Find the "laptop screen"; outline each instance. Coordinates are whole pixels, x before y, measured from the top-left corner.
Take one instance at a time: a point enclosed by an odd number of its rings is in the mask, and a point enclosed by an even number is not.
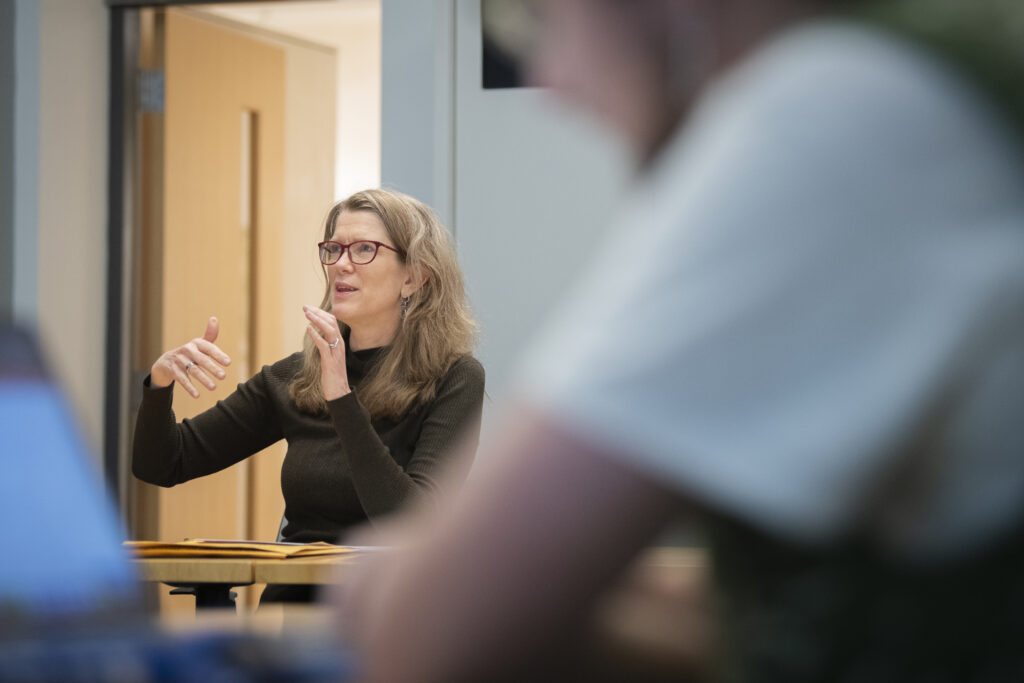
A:
[[[133,680],[346,681],[353,667],[329,629],[297,630],[287,637],[217,629],[207,633],[200,629],[174,634],[155,627],[142,611],[137,578],[121,545],[123,537],[114,507],[107,497],[89,449],[85,446],[63,394],[45,372],[34,343],[26,335],[0,327],[0,522],[3,526],[0,557],[0,680],[63,681]]]
[[[0,328],[0,523],[3,529],[0,558],[0,624],[68,617],[121,607],[132,602],[137,590],[136,577],[121,547],[123,535],[113,506],[108,498],[89,450],[85,445],[63,394],[46,373],[33,340],[18,331]]]

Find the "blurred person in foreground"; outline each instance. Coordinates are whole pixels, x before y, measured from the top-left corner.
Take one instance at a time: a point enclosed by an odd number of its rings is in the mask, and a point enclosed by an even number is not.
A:
[[[346,639],[363,656],[367,681],[413,681],[574,680],[555,665],[603,593],[670,519],[684,512],[705,523],[713,565],[718,633],[703,672],[712,681],[1024,681],[1024,186],[1021,5],[1013,0],[891,0],[881,3],[766,0],[552,0],[537,4],[543,21],[533,69],[539,80],[604,118],[638,151],[638,177],[601,254],[523,359],[515,409],[504,416],[504,429],[482,449],[478,469],[457,505],[432,524],[397,529],[385,540],[402,548],[372,564],[338,598]]]

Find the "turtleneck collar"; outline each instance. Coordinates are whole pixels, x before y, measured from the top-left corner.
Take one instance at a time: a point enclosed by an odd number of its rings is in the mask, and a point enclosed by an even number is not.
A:
[[[360,383],[369,372],[375,362],[387,347],[376,347],[354,351],[349,347],[350,327],[341,323],[340,328],[346,351],[346,367],[350,384],[354,386]]]

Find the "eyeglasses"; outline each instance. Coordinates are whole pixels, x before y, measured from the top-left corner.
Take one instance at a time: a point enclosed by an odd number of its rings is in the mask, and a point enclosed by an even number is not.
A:
[[[343,254],[348,250],[350,262],[355,265],[366,265],[373,261],[377,254],[380,246],[400,254],[399,250],[377,241],[362,240],[346,244],[334,241],[325,241],[318,244],[320,261],[325,265],[331,265],[337,263]]]

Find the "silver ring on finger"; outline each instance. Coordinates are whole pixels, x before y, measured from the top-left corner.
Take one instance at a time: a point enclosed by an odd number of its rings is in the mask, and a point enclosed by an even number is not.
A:
[[[184,367],[184,371],[187,375],[188,374],[191,368],[197,364],[193,361],[189,361]]]
[[[333,343],[328,344],[329,348],[333,349],[337,347],[341,340],[339,336]]]

